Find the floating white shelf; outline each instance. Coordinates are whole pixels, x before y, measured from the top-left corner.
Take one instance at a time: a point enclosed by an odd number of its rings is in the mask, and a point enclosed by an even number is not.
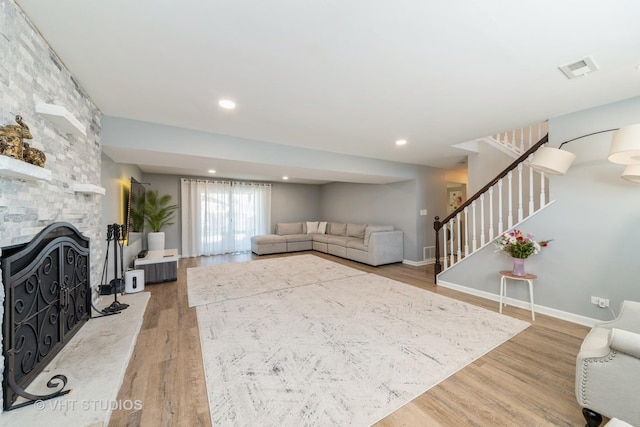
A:
[[[91,184],[75,184],[74,187],[74,192],[79,193],[92,194],[105,195],[106,193],[106,189],[102,187]]]
[[[38,103],[36,106],[36,112],[47,119],[59,129],[65,132],[79,136],[86,136],[86,127],[63,106],[59,105],[43,103]]]
[[[0,176],[5,176],[27,180],[36,180],[51,181],[52,175],[51,171],[4,155],[0,155]]]

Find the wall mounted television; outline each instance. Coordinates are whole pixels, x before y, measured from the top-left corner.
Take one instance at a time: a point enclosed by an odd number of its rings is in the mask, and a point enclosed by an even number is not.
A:
[[[128,196],[126,221],[127,244],[130,245],[142,238],[144,225],[144,215],[143,215],[145,199],[145,190],[144,185],[136,180],[135,178],[131,177],[131,183]]]

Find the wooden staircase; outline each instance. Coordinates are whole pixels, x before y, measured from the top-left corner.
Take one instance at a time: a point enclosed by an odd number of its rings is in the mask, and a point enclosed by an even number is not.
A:
[[[532,139],[539,135],[542,129],[546,132],[546,122],[518,130],[483,138],[485,142],[503,147],[501,151],[508,150],[516,159],[493,179],[444,219],[435,216],[434,229],[436,234],[435,249],[435,263],[434,270],[436,284],[438,275],[486,245],[491,243],[501,234],[535,213],[548,203],[546,196],[546,174],[535,171],[528,166],[529,161],[534,152],[548,142],[548,132],[532,145]]]

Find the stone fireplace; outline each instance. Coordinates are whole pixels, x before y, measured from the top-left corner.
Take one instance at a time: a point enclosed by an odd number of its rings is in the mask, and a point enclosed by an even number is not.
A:
[[[0,56],[4,59],[0,70],[0,126],[15,122],[15,116],[20,115],[29,127],[32,138],[29,144],[45,153],[48,179],[17,177],[0,169],[0,248],[10,248],[30,242],[44,229],[56,222],[68,222],[87,238],[91,256],[87,261],[86,273],[94,287],[99,283],[106,240],[101,216],[102,208],[102,195],[81,191],[85,186],[101,186],[101,113],[71,73],[25,16],[13,0],[0,0]],[[74,134],[58,127],[37,111],[36,106],[41,103],[54,103],[63,105],[85,128],[85,133]],[[0,315],[3,315],[5,285],[0,277]],[[4,371],[5,362],[3,353],[0,357],[0,374]],[[0,330],[0,342],[5,339],[4,332]],[[98,296],[93,290],[89,295]],[[0,250],[0,257],[6,255]]]
[[[80,234],[76,228],[67,223],[54,223],[43,230],[30,243],[3,248],[0,264],[5,291],[3,326],[4,335],[3,350],[5,365],[3,376],[3,410],[14,409],[37,401],[55,397],[67,392],[64,388],[67,379],[61,374],[52,378],[52,392],[45,395],[35,395],[25,390],[30,383],[47,365],[79,329],[91,316],[91,292],[89,276],[89,240]],[[20,396],[27,401],[15,402]]]

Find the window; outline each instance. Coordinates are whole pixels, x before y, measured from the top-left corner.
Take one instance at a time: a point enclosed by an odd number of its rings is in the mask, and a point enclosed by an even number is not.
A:
[[[181,205],[182,227],[182,248],[183,256],[213,255],[251,250],[251,236],[268,233],[270,225],[271,184],[182,179],[182,201]]]

